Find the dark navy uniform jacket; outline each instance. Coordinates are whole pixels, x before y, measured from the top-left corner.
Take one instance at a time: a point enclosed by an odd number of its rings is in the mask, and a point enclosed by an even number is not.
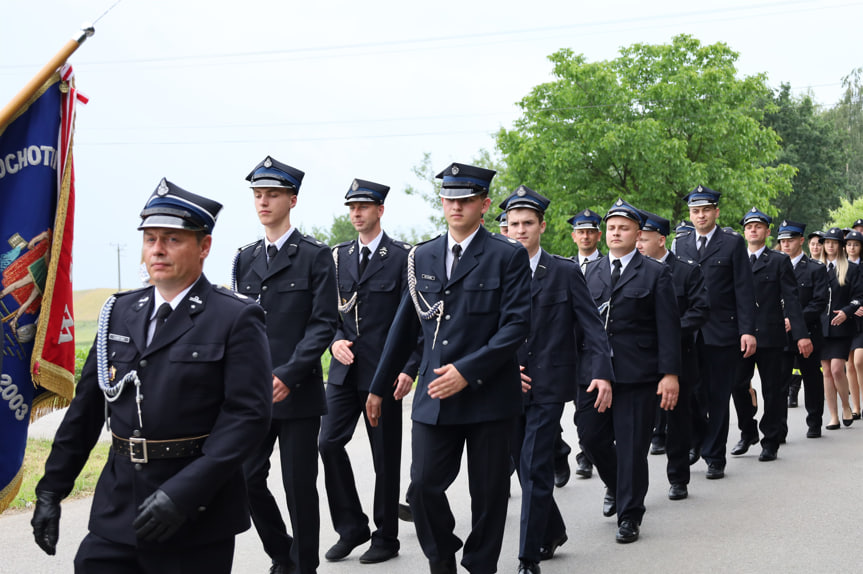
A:
[[[590,372],[586,373],[587,380],[598,379],[613,380],[610,352],[604,328],[596,308],[591,299],[577,261],[541,251],[539,263],[531,281],[531,324],[530,333],[518,352],[519,363],[533,380],[531,390],[524,394],[525,403],[561,403],[575,399],[577,384],[576,372],[579,361],[587,361],[590,365]],[[579,352],[577,341],[584,347]]]
[[[863,278],[860,274],[860,266],[849,262],[844,285],[840,285],[838,279],[835,275],[828,272],[829,306],[821,316],[822,332],[825,337],[854,337],[857,332],[856,322],[853,315],[863,302]],[[844,311],[847,318],[841,325],[834,326],[829,323],[835,315],[834,311],[840,309]]]
[[[758,307],[756,315],[756,338],[759,346],[773,348],[786,346],[788,340],[785,328],[784,318],[788,317],[791,325],[791,336],[794,341],[808,337],[808,335],[796,286],[797,283],[789,256],[784,253],[765,248],[752,267],[756,290],[756,300]]]
[[[828,278],[826,266],[819,261],[814,260],[803,254],[794,269],[800,303],[802,307],[802,312],[809,338],[814,338],[813,342],[820,340],[822,336],[820,320],[827,308],[829,296]]]
[[[695,232],[681,233],[676,238],[676,256],[685,259],[690,259],[700,264],[707,285],[710,298],[710,319],[701,330],[705,344],[717,346],[738,346],[742,334],[756,335],[756,309],[754,279],[745,241],[739,234],[728,228],[717,227],[713,237],[707,244],[702,257],[698,256]]]
[[[334,358],[331,361],[327,384],[344,385],[350,374],[350,380],[360,391],[367,391],[379,362],[380,354],[399,304],[407,289],[406,261],[411,245],[391,239],[384,232],[376,252],[370,259],[362,278],[359,278],[359,245],[356,239],[338,245],[333,250],[338,252],[338,278],[339,302],[343,304],[357,292],[356,307],[343,315],[332,341],[345,340],[355,342],[351,349],[355,356],[353,365],[345,365]],[[419,366],[420,353],[418,348],[400,371],[415,378]]]
[[[669,251],[664,263],[670,267],[681,323],[681,337],[689,347],[694,344],[697,331],[709,320],[710,312],[710,304],[708,292],[700,266],[693,261],[679,258]]]
[[[95,344],[88,357],[73,401],[58,431],[39,488],[67,496],[99,436],[108,404],[112,432],[126,440],[139,431],[142,438],[153,440],[179,439],[207,435],[201,457],[153,459],[136,469],[129,456],[116,454],[112,447],[96,488],[89,523],[90,532],[112,541],[129,545],[138,545],[132,524],[141,503],[157,489],[163,489],[189,520],[165,543],[139,543],[166,546],[209,543],[230,537],[249,528],[250,522],[242,464],[250,447],[262,441],[269,427],[272,396],[272,378],[262,309],[250,299],[241,300],[234,292],[212,285],[202,276],[171,315],[148,347],[146,341],[154,287],[118,294],[110,319],[107,349],[108,363],[118,380],[135,369],[141,381],[143,426],[139,426],[134,385],[128,384],[115,402],[107,403],[98,385]]]
[[[237,291],[259,301],[268,314],[267,332],[273,365],[273,373],[291,390],[287,398],[273,405],[273,419],[298,418],[319,416],[326,413],[326,403],[322,377],[321,357],[331,341],[338,323],[337,293],[333,260],[329,247],[313,238],[294,231],[268,267],[264,241],[260,240],[241,249],[236,260],[234,272]]]
[[[680,319],[670,269],[665,264],[636,252],[623,271],[614,289],[611,285],[609,258],[605,258],[588,263],[585,277],[591,297],[598,308],[608,303],[607,307],[601,315],[605,318],[608,340],[613,352],[614,384],[641,383],[656,383],[666,374],[679,375],[681,366]]]
[[[447,234],[417,245],[415,253],[417,291],[431,305],[443,301],[443,313],[439,321],[420,319],[409,294],[402,299],[370,389],[372,393],[382,396],[387,392],[413,349],[420,331],[423,337],[423,351],[412,414],[413,421],[436,425],[466,424],[499,420],[518,416],[522,411],[520,374],[516,352],[527,336],[530,322],[530,272],[527,252],[521,244],[497,234],[491,234],[482,225],[462,255],[455,274],[448,280],[446,266]],[[428,397],[428,383],[438,377],[432,370],[449,363],[453,364],[470,385],[453,396],[442,400]]]

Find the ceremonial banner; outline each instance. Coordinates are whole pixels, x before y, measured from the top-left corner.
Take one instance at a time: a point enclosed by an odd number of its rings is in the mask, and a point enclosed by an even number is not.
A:
[[[75,354],[71,272],[74,201],[74,180],[72,153],[75,101],[85,101],[74,88],[71,67],[67,65],[46,82],[38,92],[15,114],[7,125],[0,125],[0,280],[0,325],[2,329],[2,374],[0,378],[0,513],[6,508],[18,492],[29,423],[45,413],[68,404],[74,392]]]

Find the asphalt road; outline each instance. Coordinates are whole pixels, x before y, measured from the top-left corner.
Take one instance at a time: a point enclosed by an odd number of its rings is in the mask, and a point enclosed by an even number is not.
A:
[[[556,490],[556,499],[567,523],[569,540],[551,561],[541,563],[543,573],[599,572],[680,573],[841,573],[855,570],[861,564],[861,517],[863,513],[863,490],[860,479],[863,469],[863,423],[836,431],[825,431],[821,439],[807,439],[801,391],[801,408],[789,410],[789,436],[776,462],[758,462],[759,446],[742,457],[729,457],[725,480],[705,480],[702,460],[693,467],[688,500],[668,501],[664,456],[650,456],[651,485],[639,542],[625,546],[615,543],[616,521],[600,515],[604,486],[596,476],[588,480],[574,477],[566,487]],[[29,513],[0,515],[0,535],[4,542],[4,555],[0,563],[0,573],[69,573],[78,544],[86,533],[90,499],[64,502],[58,553],[53,557],[45,556],[32,540]],[[359,565],[358,558],[363,548],[337,564],[322,561],[319,571],[323,574],[371,573],[416,574],[429,571],[411,524],[402,523],[400,556],[381,565]],[[238,537],[233,572],[244,573],[268,573],[269,562],[253,529]],[[499,572],[516,572],[520,494],[518,483],[514,478]],[[371,508],[372,484],[371,459],[363,429],[359,426],[350,450],[366,509]],[[470,521],[466,477],[463,471],[448,493],[457,523],[457,534],[465,539]],[[328,515],[322,475],[319,471],[321,502],[321,556],[337,540]],[[564,416],[565,437],[570,444],[577,444],[569,405]],[[404,449],[403,490],[407,485],[409,443],[407,432]],[[279,499],[279,464],[273,464],[272,490]],[[736,422],[732,419],[731,446],[737,440]],[[406,432],[411,422],[405,417]]]

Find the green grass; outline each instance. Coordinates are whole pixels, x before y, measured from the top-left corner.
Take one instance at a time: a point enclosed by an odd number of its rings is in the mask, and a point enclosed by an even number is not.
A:
[[[16,497],[8,508],[12,511],[29,509],[35,502],[35,488],[44,473],[45,462],[50,452],[52,441],[45,439],[28,439],[23,465],[24,470],[22,485]],[[73,490],[69,497],[71,499],[89,496],[94,492],[98,478],[107,459],[109,447],[109,442],[99,442],[93,450],[87,463],[75,482]]]

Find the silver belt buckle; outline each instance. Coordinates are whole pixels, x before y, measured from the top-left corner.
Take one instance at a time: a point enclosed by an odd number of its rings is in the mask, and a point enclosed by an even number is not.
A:
[[[129,439],[130,445],[130,460],[134,463],[148,463],[147,439],[134,436]],[[141,445],[142,457],[136,457],[135,450],[135,445]]]

